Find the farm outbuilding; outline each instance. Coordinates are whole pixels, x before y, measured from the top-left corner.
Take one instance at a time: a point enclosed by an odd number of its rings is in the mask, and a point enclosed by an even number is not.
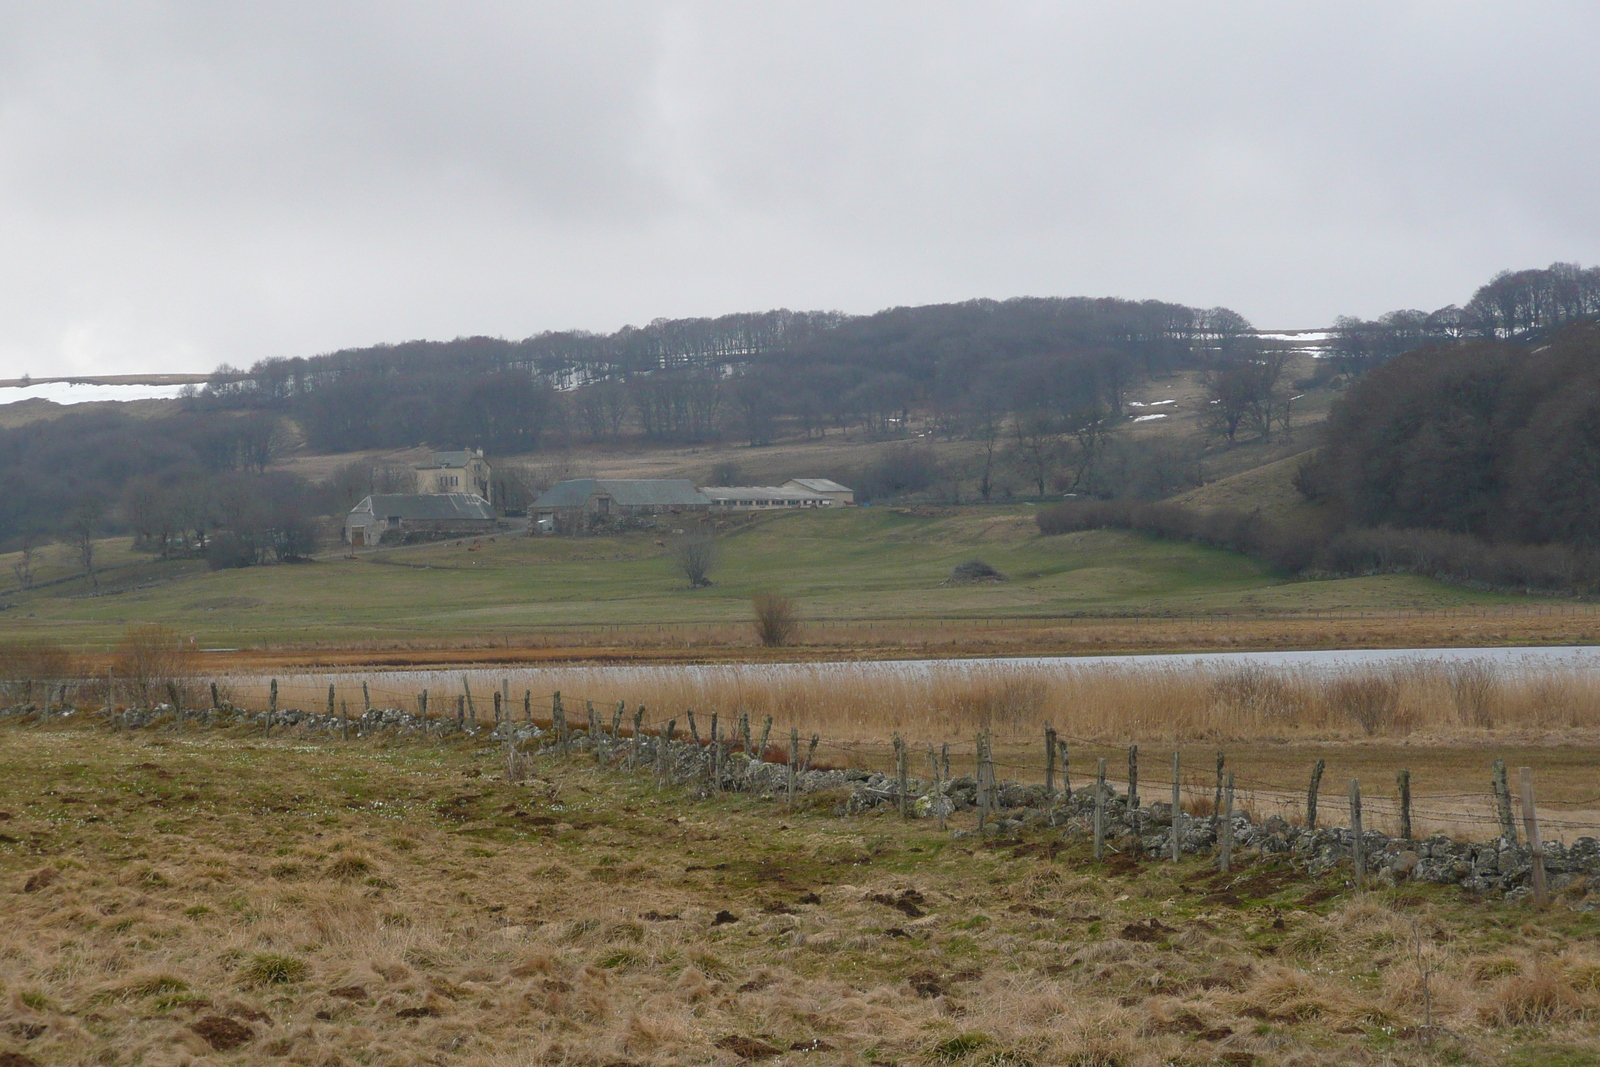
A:
[[[700,491],[709,497],[713,511],[783,509],[829,507],[834,506],[833,500],[819,493],[797,488],[778,486],[703,487]]]
[[[557,483],[536,500],[533,509],[539,524],[595,516],[616,516],[620,517],[701,512],[709,510],[710,500],[689,479],[572,479]]]
[[[852,505],[854,501],[853,490],[833,480],[824,478],[791,478],[784,484],[784,488],[802,490],[820,495],[827,498],[836,506]]]
[[[467,493],[439,494],[374,494],[365,498],[346,516],[343,539],[354,547],[375,545],[386,539],[392,541],[414,538],[466,536],[492,532],[500,526],[491,505],[483,497]]]

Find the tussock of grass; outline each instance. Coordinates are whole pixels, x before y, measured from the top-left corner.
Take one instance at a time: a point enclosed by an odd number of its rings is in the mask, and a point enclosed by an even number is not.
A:
[[[277,985],[298,982],[304,979],[308,971],[308,966],[303,960],[277,953],[261,953],[252,958],[242,972],[242,976],[247,983],[259,986]]]

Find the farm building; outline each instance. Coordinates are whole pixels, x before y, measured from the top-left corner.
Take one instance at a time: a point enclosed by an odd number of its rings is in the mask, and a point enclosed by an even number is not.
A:
[[[557,483],[535,501],[533,511],[539,523],[597,516],[636,516],[707,511],[710,505],[709,499],[687,479],[573,479]]]
[[[800,488],[773,486],[736,486],[732,487],[704,487],[700,491],[710,499],[712,511],[832,507],[835,501],[822,494]]]
[[[483,497],[470,493],[437,493],[433,494],[374,494],[365,498],[347,515],[344,526],[344,540],[356,547],[412,538],[467,536],[493,532],[499,527],[492,506]]]
[[[854,501],[853,490],[834,481],[824,478],[793,478],[784,483],[784,488],[799,489],[827,497],[836,506],[852,505]]]
[[[421,494],[473,494],[491,501],[491,471],[480,450],[464,449],[434,452],[430,456],[428,462],[417,466],[417,491]]]

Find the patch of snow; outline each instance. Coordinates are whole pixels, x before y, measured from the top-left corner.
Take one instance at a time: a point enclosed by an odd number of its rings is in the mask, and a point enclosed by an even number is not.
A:
[[[1137,416],[1131,421],[1135,422],[1141,422],[1164,419],[1170,417],[1165,413],[1152,414]]]
[[[1141,402],[1131,401],[1127,402],[1127,406],[1134,407],[1157,407],[1167,405],[1172,405],[1178,402],[1173,399],[1148,402]]]
[[[107,384],[53,382],[0,388],[0,405],[36,398],[40,398],[64,405],[92,402],[179,398],[185,385]]]

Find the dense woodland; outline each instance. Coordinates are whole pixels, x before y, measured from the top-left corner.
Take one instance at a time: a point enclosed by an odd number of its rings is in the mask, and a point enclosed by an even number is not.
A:
[[[1195,366],[1207,353],[1229,350],[1254,334],[1248,321],[1226,309],[1202,310],[1154,301],[1031,298],[892,309],[868,316],[778,311],[713,319],[664,320],[610,334],[546,333],[517,342],[485,338],[380,346],[317,357],[262,361],[247,372],[222,367],[200,398],[208,409],[275,411],[296,418],[318,451],[338,452],[449,440],[499,453],[529,452],[552,440],[687,442],[738,439],[764,445],[785,427],[813,436],[851,427],[886,437],[903,428],[912,405],[934,405],[953,419],[985,409],[1066,413],[1099,406],[1117,415],[1129,383],[1160,370]]]

